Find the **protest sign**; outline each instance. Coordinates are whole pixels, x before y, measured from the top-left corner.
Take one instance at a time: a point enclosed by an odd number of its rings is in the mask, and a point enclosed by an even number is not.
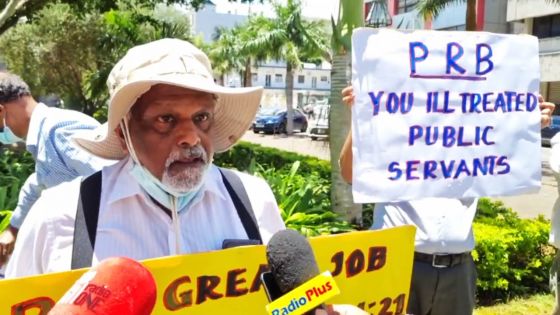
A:
[[[539,75],[538,38],[527,35],[510,35],[473,32],[418,31],[402,32],[386,29],[373,29],[361,28],[353,33],[352,83],[356,100],[352,110],[353,136],[353,188],[354,200],[360,203],[406,201],[429,197],[443,197],[456,198],[517,194],[539,191],[541,176],[540,139],[540,112],[538,104]]]
[[[142,263],[150,270],[157,283],[157,299],[153,314],[252,314],[267,314],[265,307],[268,301],[259,277],[266,268],[265,246],[247,246],[218,251],[146,260]],[[411,279],[415,229],[412,225],[384,230],[357,232],[311,238],[310,242],[315,254],[321,272],[330,271],[340,289],[340,294],[327,302],[332,303],[354,304],[375,315],[405,313]],[[73,284],[87,269],[0,281],[0,313],[16,315],[37,314],[41,311],[46,312]],[[81,299],[85,302],[95,300],[96,296]]]

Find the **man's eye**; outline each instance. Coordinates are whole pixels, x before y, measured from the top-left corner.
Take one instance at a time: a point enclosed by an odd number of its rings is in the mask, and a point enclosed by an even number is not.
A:
[[[211,116],[210,113],[200,113],[202,114],[198,114],[194,117],[194,121],[197,122],[204,122],[209,120]]]
[[[157,121],[160,123],[170,123],[174,122],[174,117],[171,115],[162,115],[157,118]]]

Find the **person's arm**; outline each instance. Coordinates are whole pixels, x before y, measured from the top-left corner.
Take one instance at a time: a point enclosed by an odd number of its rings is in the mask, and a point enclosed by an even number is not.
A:
[[[339,163],[341,175],[347,183],[352,183],[352,163],[353,159],[352,150],[352,131],[350,127],[345,143],[342,148],[339,158]],[[350,107],[353,105],[354,101],[353,88],[350,86],[343,89],[342,92],[343,99],[344,104]]]
[[[28,213],[31,208],[40,196],[45,187],[39,183],[37,178],[37,174],[38,173],[34,172],[27,178],[21,189],[19,194],[18,203],[13,213],[10,221],[10,225],[16,229],[20,228]]]
[[[339,161],[339,165],[342,178],[348,183],[351,184],[352,182],[352,164],[353,160],[352,147],[352,133],[350,129],[347,136],[347,137],[340,154]]]

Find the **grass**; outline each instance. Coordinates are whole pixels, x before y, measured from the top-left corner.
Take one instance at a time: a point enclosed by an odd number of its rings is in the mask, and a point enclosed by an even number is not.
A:
[[[532,315],[551,314],[555,304],[555,297],[551,294],[541,294],[532,296],[525,299],[515,299],[506,304],[502,304],[486,307],[480,307],[475,310],[474,315]]]

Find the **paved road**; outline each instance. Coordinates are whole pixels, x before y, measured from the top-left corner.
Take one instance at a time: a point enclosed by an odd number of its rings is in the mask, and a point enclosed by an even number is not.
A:
[[[289,137],[283,134],[266,135],[262,133],[254,134],[252,130],[249,130],[242,139],[249,142],[260,144],[264,146],[273,147],[284,150],[317,157],[326,160],[330,160],[330,153],[328,141],[322,140],[312,141],[306,133],[295,133]]]
[[[542,148],[542,184],[540,192],[536,194],[498,197],[494,198],[503,201],[505,205],[517,211],[520,217],[527,218],[535,217],[542,214],[549,219],[552,207],[558,194],[557,185],[555,180],[552,175],[548,161],[550,156],[550,148]],[[330,160],[330,155],[329,146],[327,141],[311,141],[309,137],[305,134],[300,134],[296,133],[290,137],[283,135],[273,135],[255,134],[250,130],[244,135],[243,140],[263,145],[280,149],[318,157],[326,160]]]
[[[550,169],[549,161],[551,149],[542,147],[542,154],[541,158],[542,162],[542,171],[541,190],[536,194],[497,197],[496,199],[502,200],[506,206],[510,207],[518,212],[519,216],[525,218],[531,218],[541,214],[548,218],[550,218],[552,207],[558,195],[557,184]]]

